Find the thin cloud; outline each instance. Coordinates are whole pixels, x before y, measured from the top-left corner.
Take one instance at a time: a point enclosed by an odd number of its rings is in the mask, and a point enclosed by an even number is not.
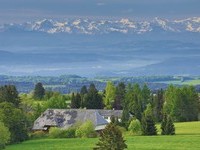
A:
[[[97,3],[97,6],[104,6],[106,4],[104,3],[101,2]]]

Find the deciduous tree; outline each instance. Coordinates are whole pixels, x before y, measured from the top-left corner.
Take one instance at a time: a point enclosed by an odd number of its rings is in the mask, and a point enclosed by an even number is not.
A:
[[[18,95],[18,92],[15,86],[13,85],[7,85],[0,87],[0,103],[3,102],[7,102],[11,103],[16,107],[18,107],[20,102],[20,99]]]
[[[131,134],[136,135],[140,135],[141,133],[141,124],[139,120],[137,119],[133,119],[130,123],[128,129],[131,133]]]
[[[27,125],[27,120],[25,115],[20,109],[16,108],[15,108],[13,104],[6,102],[2,102],[4,103],[0,103],[0,121],[2,121],[6,127],[8,127],[9,130],[11,134],[11,138],[10,142],[13,143],[17,142],[21,142],[27,139],[28,138]]]
[[[194,121],[198,120],[199,102],[198,94],[193,86],[185,86],[180,88],[172,86],[170,86],[168,87],[165,93],[165,97],[164,108],[163,107],[164,112],[168,114],[173,117],[176,121]]]
[[[115,96],[115,92],[116,90],[114,84],[111,82],[107,82],[107,84],[105,90],[105,95],[104,102],[105,106],[107,109],[111,109],[112,107],[113,101],[114,103]]]
[[[5,143],[6,145],[9,141],[10,137],[10,133],[8,128],[1,122],[0,123],[0,149],[6,148],[5,147]]]

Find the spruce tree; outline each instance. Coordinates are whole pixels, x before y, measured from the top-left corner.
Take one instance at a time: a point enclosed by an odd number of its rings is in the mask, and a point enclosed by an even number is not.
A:
[[[80,93],[81,97],[81,108],[84,108],[85,106],[85,99],[87,95],[88,91],[86,86],[84,86],[86,85],[82,86]]]
[[[158,90],[156,95],[157,96],[153,97],[154,108],[156,121],[161,122],[162,120],[163,115],[162,117],[163,114],[162,111],[163,111],[164,99],[164,92],[161,88],[160,90]]]
[[[91,84],[89,88],[88,93],[85,95],[84,100],[84,106],[88,109],[102,109],[103,107],[103,101],[101,96],[98,92],[98,91],[95,86],[94,84]]]
[[[44,97],[45,93],[45,90],[42,84],[42,82],[41,84],[40,82],[35,85],[34,93],[33,97],[36,99],[40,99],[40,100]]]
[[[175,133],[175,129],[172,118],[170,115],[165,114],[164,113],[163,118],[161,125],[161,131],[162,129],[161,134],[164,135],[174,135]]]
[[[144,84],[144,85],[141,91],[141,102],[140,100],[141,108],[141,112],[145,112],[144,111],[146,108],[148,103],[150,103],[150,98],[151,92],[147,85],[148,84]]]
[[[75,97],[76,107],[76,108],[80,108],[81,106],[81,96],[78,92]]]
[[[167,135],[175,135],[175,129],[172,118],[170,115],[167,117],[167,122],[166,127]]]
[[[123,105],[125,100],[125,84],[122,82],[118,84],[116,88],[115,97],[113,105],[113,108],[117,110],[122,110],[123,109]]]
[[[124,126],[127,130],[128,128],[129,120],[130,116],[128,107],[125,105],[123,109],[122,115],[122,119],[121,117],[122,123],[121,121],[123,128]]]
[[[121,131],[112,123],[111,123],[106,126],[106,127],[100,134],[99,142],[95,145],[98,146],[93,149],[95,150],[123,150],[128,147],[127,146],[124,139],[123,138]]]
[[[82,96],[88,93],[87,87],[85,85],[83,86],[82,87],[80,92],[81,96]]]
[[[75,95],[76,94],[72,93],[71,100],[71,108],[76,108],[75,99]]]
[[[146,116],[144,115],[142,119],[142,134],[145,135],[157,135],[157,131],[155,123],[152,116],[148,116],[150,115]]]
[[[141,89],[139,85],[140,84],[134,84],[133,86],[129,85],[128,86],[126,90],[126,101],[128,101],[129,112],[130,111],[133,115],[134,113],[134,116],[140,120],[141,120],[142,116],[142,110],[141,95]]]
[[[81,97],[79,93],[76,94],[76,96],[73,92],[72,94],[71,103],[71,108],[80,108],[81,104]]]
[[[143,115],[141,123],[142,125],[142,134],[145,135],[157,135],[157,131],[153,116],[153,111],[151,105],[152,104],[148,104],[146,109]]]

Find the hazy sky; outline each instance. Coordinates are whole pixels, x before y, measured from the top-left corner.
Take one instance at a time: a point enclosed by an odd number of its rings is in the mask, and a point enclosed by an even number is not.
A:
[[[200,0],[0,0],[0,23],[17,22],[29,21],[42,18],[58,18],[62,19],[70,17],[115,17],[129,17],[139,19],[150,19],[157,16],[164,17],[169,19],[178,18],[184,18],[194,16],[200,16]]]

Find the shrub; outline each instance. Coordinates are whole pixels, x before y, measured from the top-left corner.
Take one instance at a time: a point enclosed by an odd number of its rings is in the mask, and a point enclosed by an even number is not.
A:
[[[5,127],[3,123],[0,122],[0,149],[1,149],[5,148],[5,144],[9,142],[10,138],[10,133],[7,127]]]
[[[32,133],[31,134],[30,136],[32,139],[43,138],[47,137],[47,133],[46,133],[43,131],[36,131]]]
[[[135,119],[131,121],[129,125],[128,130],[129,130],[131,134],[136,135],[141,135],[141,124],[139,120],[137,119]]]
[[[94,126],[92,122],[90,121],[88,121],[83,124],[78,128],[77,129],[75,135],[76,133],[76,137],[82,137],[80,138],[91,137],[96,137],[97,135],[94,129]]]
[[[65,137],[68,138],[75,138],[75,136],[76,128],[73,127],[68,129],[65,131]]]
[[[52,138],[75,138],[75,136],[76,128],[74,127],[69,128],[65,130],[55,127],[51,128],[50,127],[49,133],[49,137]]]
[[[56,127],[52,127],[51,129],[50,127],[49,133],[49,137],[52,138],[63,138],[64,136],[64,134],[65,130],[62,130]]]

